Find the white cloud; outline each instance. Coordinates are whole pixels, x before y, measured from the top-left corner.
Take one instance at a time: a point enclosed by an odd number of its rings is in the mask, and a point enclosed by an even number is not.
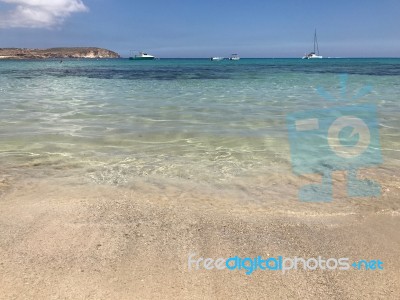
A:
[[[87,11],[88,9],[81,0],[0,0],[0,1],[14,6],[16,6],[9,11],[5,12],[0,12],[0,28],[14,28],[18,27],[33,28],[50,28],[60,24],[73,13]]]

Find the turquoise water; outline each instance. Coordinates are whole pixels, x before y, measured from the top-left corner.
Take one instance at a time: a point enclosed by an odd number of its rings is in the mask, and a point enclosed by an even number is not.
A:
[[[347,88],[349,99],[364,85],[373,85],[372,92],[358,99],[349,101],[344,104],[377,104],[384,167],[399,167],[400,130],[400,59],[326,59],[314,61],[295,59],[243,59],[237,62],[230,61],[214,62],[203,59],[165,59],[141,62],[117,59],[108,60],[24,61],[0,61],[0,161],[3,170],[22,173],[32,169],[39,174],[46,174],[49,170],[82,175],[90,181],[100,183],[123,184],[137,177],[156,176],[163,178],[190,179],[202,183],[228,182],[242,177],[255,178],[264,174],[290,173],[291,160],[285,116],[294,112],[319,108],[328,108],[337,104],[326,100],[317,93],[317,87],[322,86],[336,97],[340,96],[339,74],[349,74]]]

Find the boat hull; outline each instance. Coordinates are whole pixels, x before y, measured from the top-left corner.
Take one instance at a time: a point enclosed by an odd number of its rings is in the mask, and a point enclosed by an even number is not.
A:
[[[322,59],[323,57],[322,56],[314,55],[308,55],[306,56],[305,56],[301,59]]]
[[[129,57],[129,60],[153,60],[156,58],[154,57]]]

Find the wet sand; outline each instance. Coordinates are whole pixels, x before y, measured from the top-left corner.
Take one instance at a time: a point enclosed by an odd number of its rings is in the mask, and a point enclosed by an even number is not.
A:
[[[271,190],[264,198],[272,200],[261,203],[247,199],[238,190],[222,189],[211,192],[197,183],[181,185],[173,182],[142,179],[125,186],[100,185],[62,177],[17,179],[3,174],[0,186],[0,299],[397,299],[400,292],[400,264],[399,255],[400,241],[399,186],[397,177],[383,186],[384,192],[381,198],[364,200],[355,210],[341,209],[341,201],[337,200],[330,204],[306,204],[297,202],[294,196],[298,186],[287,188],[287,194],[280,205],[275,195],[282,197],[281,189],[286,183],[276,178],[265,185]],[[311,257],[348,257],[352,259],[379,259],[384,262],[384,270],[380,271],[291,271],[285,274],[273,271],[255,271],[250,277],[242,271],[212,270],[189,271],[187,262],[189,253],[196,253],[196,257],[264,256]],[[384,209],[373,201],[392,203]],[[341,191],[337,187],[336,198]]]

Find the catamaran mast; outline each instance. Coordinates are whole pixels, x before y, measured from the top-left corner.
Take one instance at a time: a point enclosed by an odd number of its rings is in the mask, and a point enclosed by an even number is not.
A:
[[[316,30],[315,28],[314,41],[314,54],[315,52],[318,56],[319,54],[319,48],[317,38]],[[316,51],[317,49],[317,53]]]

